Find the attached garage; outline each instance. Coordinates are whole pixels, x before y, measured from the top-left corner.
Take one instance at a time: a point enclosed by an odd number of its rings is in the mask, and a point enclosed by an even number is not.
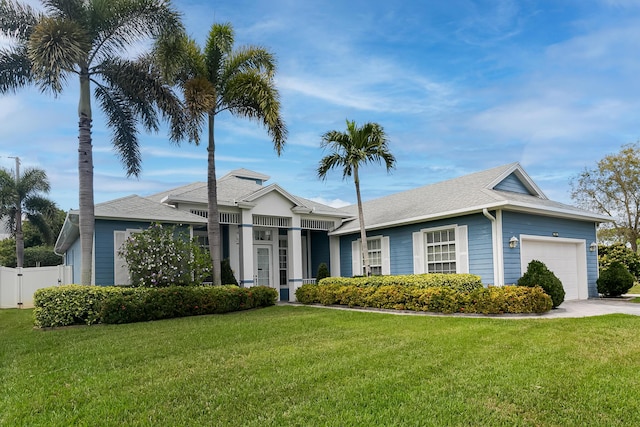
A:
[[[538,260],[544,263],[562,282],[565,292],[565,300],[588,299],[586,244],[585,240],[576,239],[521,235],[520,239],[521,245],[521,270],[523,274],[526,270],[528,263],[533,260]]]

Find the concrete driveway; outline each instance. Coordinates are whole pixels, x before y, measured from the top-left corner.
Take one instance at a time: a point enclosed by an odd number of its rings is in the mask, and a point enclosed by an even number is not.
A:
[[[565,301],[557,308],[545,314],[535,316],[541,318],[571,318],[595,316],[615,313],[635,315],[640,316],[640,303],[632,303],[623,298],[615,299],[599,298],[601,299],[577,300]]]

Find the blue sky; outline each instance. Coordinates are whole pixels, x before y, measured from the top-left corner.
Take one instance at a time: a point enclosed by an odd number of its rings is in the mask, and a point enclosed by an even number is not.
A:
[[[338,170],[322,182],[316,177],[321,135],[328,130],[344,130],[346,119],[381,123],[390,138],[390,148],[397,158],[397,168],[388,176],[381,165],[368,166],[361,173],[364,200],[516,161],[520,162],[549,198],[571,204],[569,179],[626,143],[638,141],[640,132],[640,0],[473,1],[469,0],[390,1],[206,0],[175,1],[190,34],[202,44],[213,22],[231,22],[236,32],[236,45],[259,45],[273,50],[278,60],[277,82],[289,135],[283,154],[278,158],[266,133],[257,123],[221,114],[216,121],[217,163],[218,176],[242,167],[264,173],[292,194],[337,205],[356,203],[353,182],[343,180]],[[31,89],[0,97],[0,167],[13,168],[14,162],[6,156],[20,156],[23,166],[45,168],[53,186],[50,196],[63,209],[77,208],[77,83],[72,80],[62,96],[55,99]],[[104,119],[94,105],[95,203],[133,194],[146,195],[206,178],[206,148],[185,143],[178,147],[169,143],[164,133],[141,136],[143,170],[140,178],[127,178],[111,146]]]

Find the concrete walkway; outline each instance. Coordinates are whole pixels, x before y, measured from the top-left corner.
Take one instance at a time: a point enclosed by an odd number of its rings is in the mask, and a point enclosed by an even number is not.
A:
[[[543,314],[529,314],[519,315],[515,314],[495,315],[467,314],[448,314],[425,312],[418,312],[406,310],[391,310],[337,306],[310,305],[309,307],[313,307],[342,310],[361,311],[401,315],[436,316],[474,317],[487,318],[522,319],[531,319],[574,318],[596,316],[610,314],[626,314],[640,316],[640,303],[631,303],[628,298],[611,299],[599,298],[600,299],[578,300],[565,301],[557,308]],[[296,303],[284,303],[283,305],[303,305]],[[625,297],[636,297],[628,295]]]

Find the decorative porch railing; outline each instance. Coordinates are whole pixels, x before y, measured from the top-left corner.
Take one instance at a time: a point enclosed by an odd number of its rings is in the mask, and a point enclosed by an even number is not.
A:
[[[305,278],[307,279],[303,279],[303,285],[306,284],[314,284],[316,283],[316,279],[314,278]]]

